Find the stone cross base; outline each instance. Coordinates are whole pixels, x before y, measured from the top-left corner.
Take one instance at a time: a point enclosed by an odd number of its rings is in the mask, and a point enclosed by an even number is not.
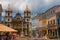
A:
[[[28,38],[26,37],[20,37],[20,40],[28,40]]]

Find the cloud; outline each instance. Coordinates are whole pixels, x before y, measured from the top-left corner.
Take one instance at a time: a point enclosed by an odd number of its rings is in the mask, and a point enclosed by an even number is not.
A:
[[[24,10],[26,5],[28,5],[31,11],[31,17],[33,18],[36,14],[45,12],[47,10],[53,6],[56,5],[60,4],[60,0],[0,0],[1,5],[2,4],[4,12],[3,10],[2,15],[3,16],[5,16],[5,9],[6,9],[8,4],[10,4],[11,8],[13,12],[12,14],[13,16],[14,17],[18,11],[19,11],[23,18],[24,16]],[[35,20],[31,20],[33,24],[33,29],[37,28],[36,27],[36,22],[35,24],[36,21]]]
[[[45,4],[47,5],[53,2],[55,0],[44,0]]]
[[[7,1],[0,1],[0,2],[2,5],[2,6],[4,10],[9,2]]]
[[[2,12],[2,16],[5,16],[5,12]]]
[[[0,3],[2,3],[3,9],[6,9],[7,6],[10,2],[11,7],[13,11],[18,10],[16,11],[20,10],[18,11],[24,11],[24,9],[26,5],[26,3],[29,7],[31,11],[31,15],[32,15],[43,12],[44,11],[45,11],[52,6],[59,4],[60,4],[60,0],[0,0]],[[15,13],[14,12],[14,14],[15,14]]]

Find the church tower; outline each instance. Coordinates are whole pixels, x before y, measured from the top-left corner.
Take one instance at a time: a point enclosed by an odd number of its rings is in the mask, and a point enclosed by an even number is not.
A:
[[[26,32],[27,34],[28,36],[29,34],[29,28],[30,22],[29,24],[30,18],[30,9],[28,8],[28,4],[25,9],[24,14],[25,25],[27,28]]]
[[[2,13],[2,5],[0,3],[0,22],[1,24]]]
[[[12,10],[9,4],[8,3],[8,7],[6,9],[6,23],[5,23],[8,27],[12,27]]]

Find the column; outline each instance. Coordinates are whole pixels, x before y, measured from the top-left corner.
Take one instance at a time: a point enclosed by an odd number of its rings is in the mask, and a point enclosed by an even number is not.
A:
[[[59,38],[58,28],[57,31],[57,37]]]
[[[27,35],[27,30],[25,30],[25,35]]]
[[[54,33],[55,31],[55,36],[56,38],[58,34],[57,33],[57,29],[55,29]]]
[[[49,39],[48,28],[47,30],[47,36]]]
[[[53,28],[52,30],[52,37],[53,35]]]

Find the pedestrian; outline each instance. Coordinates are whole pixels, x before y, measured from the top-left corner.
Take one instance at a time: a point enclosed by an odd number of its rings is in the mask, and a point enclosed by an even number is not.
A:
[[[0,36],[0,40],[1,40],[1,34]]]
[[[12,36],[11,34],[8,35],[9,39],[10,40],[11,40]]]

